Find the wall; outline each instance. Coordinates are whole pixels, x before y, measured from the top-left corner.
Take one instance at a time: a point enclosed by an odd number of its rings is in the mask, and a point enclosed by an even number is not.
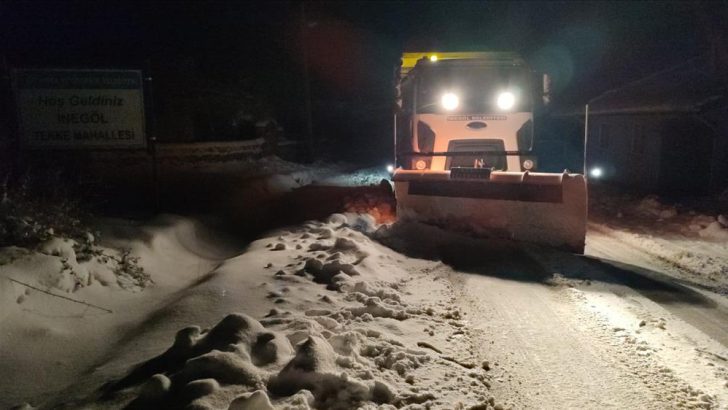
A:
[[[711,162],[715,156],[713,150],[714,131],[692,115],[683,115],[663,119],[660,124],[660,132],[662,143],[659,188],[662,193],[675,195],[690,194],[702,194],[710,192],[711,172]]]
[[[711,180],[710,184],[712,192],[725,192],[728,188],[728,107],[721,107],[709,111],[702,116],[706,123],[714,130],[715,136],[713,143],[713,156],[711,166]]]
[[[646,191],[653,189],[657,185],[659,178],[661,143],[659,131],[660,118],[653,116],[631,115],[592,115],[589,119],[589,133],[587,162],[590,169],[599,166],[603,171],[605,181]]]
[[[624,114],[620,115],[590,115],[588,154],[589,168],[600,166],[604,171],[603,181],[635,189],[642,192],[680,195],[687,194],[702,194],[718,190],[726,184],[728,150],[725,136],[728,131],[728,125],[721,123],[724,128],[723,138],[717,138],[719,128],[706,125],[705,121],[693,114]]]

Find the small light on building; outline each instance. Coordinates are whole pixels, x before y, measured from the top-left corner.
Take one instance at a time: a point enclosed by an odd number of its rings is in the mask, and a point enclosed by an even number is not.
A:
[[[437,55],[431,55],[429,59],[430,59],[431,62],[437,62],[438,60],[438,59]]]
[[[388,164],[386,167],[388,173],[392,174],[394,170],[394,166],[392,164]]]
[[[591,169],[589,173],[590,176],[597,179],[602,177],[603,175],[603,170],[599,167],[595,167]]]

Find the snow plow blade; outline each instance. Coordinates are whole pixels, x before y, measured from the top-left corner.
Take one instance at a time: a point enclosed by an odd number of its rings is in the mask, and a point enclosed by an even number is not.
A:
[[[584,252],[587,218],[587,192],[585,177],[579,174],[568,174],[516,172],[474,172],[470,169],[447,171],[422,171],[397,169],[393,176],[397,206],[397,218],[403,220],[414,220],[437,225],[449,230],[463,231],[478,236],[498,238],[542,244],[580,254]]]

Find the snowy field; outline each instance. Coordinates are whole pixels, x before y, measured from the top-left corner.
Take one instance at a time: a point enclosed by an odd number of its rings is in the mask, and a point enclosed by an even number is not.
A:
[[[3,248],[0,253],[0,374],[14,376],[0,380],[0,407],[80,408],[341,409],[406,409],[728,408],[728,301],[726,297],[726,241],[716,215],[691,214],[650,198],[615,207],[605,205],[591,223],[585,258],[536,246],[470,238],[420,224],[392,224],[392,207],[376,185],[388,175],[377,168],[339,175],[295,167],[285,172],[264,174],[239,189],[236,215],[252,223],[265,217],[246,208],[264,205],[274,214],[288,209],[290,224],[269,230],[250,243],[189,218],[164,215],[144,223],[118,219],[97,221],[103,239],[90,238],[86,244],[55,237],[37,249]],[[69,301],[14,282],[10,278],[76,301]]]

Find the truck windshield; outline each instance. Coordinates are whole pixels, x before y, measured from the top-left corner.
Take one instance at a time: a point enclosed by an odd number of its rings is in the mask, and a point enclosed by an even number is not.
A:
[[[464,66],[451,66],[443,65],[426,67],[418,77],[417,96],[417,113],[453,113],[476,114],[531,111],[531,100],[530,76],[528,70],[522,67]],[[505,92],[511,93],[515,97],[512,108],[507,109],[499,108],[497,102],[500,94]],[[441,104],[444,94],[454,94],[457,98],[456,107],[448,110]]]

